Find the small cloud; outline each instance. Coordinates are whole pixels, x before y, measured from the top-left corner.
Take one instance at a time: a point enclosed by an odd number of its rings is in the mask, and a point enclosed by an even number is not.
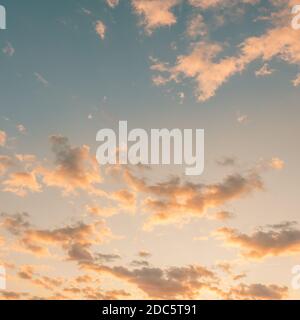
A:
[[[271,69],[267,63],[265,63],[262,67],[255,72],[255,75],[258,77],[262,77],[270,75],[275,71],[275,69]]]
[[[3,53],[8,56],[10,57],[14,55],[15,51],[15,50],[11,43],[9,42],[7,42],[6,46],[2,49]]]
[[[183,104],[185,96],[184,92],[180,92],[179,91],[178,96],[180,100],[180,104]]]
[[[220,166],[235,166],[237,161],[234,157],[224,157],[222,158],[217,160],[216,163]]]
[[[22,134],[26,134],[27,130],[24,125],[20,124],[18,125],[17,126],[17,130]]]
[[[40,73],[36,72],[34,74],[36,78],[36,80],[42,84],[46,87],[50,84],[49,83]]]
[[[247,123],[249,119],[248,115],[238,115],[237,120],[238,123],[241,124],[245,124]]]
[[[296,87],[300,85],[300,73],[299,73],[296,78],[292,81],[293,85]]]
[[[138,254],[139,256],[139,257],[143,258],[147,258],[151,257],[151,253],[147,251],[143,250],[141,250],[141,252],[140,250]]]
[[[212,215],[212,218],[216,220],[221,221],[228,220],[233,218],[236,216],[232,213],[227,211],[221,211],[219,212],[218,212]]]
[[[91,15],[93,13],[91,11],[85,8],[82,8],[82,12],[87,15]]]
[[[274,169],[281,170],[283,169],[285,165],[284,161],[276,157],[274,159],[273,157],[271,161],[270,162],[270,167]]]
[[[92,120],[93,119],[93,115],[91,114],[89,114],[88,117],[89,120]]]
[[[137,267],[149,267],[150,265],[150,263],[148,261],[144,260],[133,260],[131,263],[132,266]]]
[[[104,23],[100,20],[99,19],[96,23],[96,25],[95,29],[100,38],[103,40],[105,39],[106,29],[106,27]]]
[[[119,0],[106,0],[107,5],[111,7],[112,8],[114,8],[119,5]]]
[[[0,130],[0,146],[3,147],[5,146],[7,140],[7,136],[6,132]]]

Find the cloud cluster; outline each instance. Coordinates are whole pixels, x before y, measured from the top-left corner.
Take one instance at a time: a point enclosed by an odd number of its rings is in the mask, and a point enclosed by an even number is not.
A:
[[[100,244],[112,238],[113,236],[111,231],[103,220],[90,223],[81,222],[70,225],[64,227],[47,230],[48,229],[39,229],[32,226],[29,222],[29,215],[25,213],[12,215],[2,214],[1,219],[1,226],[13,235],[17,237],[17,244],[20,250],[24,250],[38,256],[51,256],[49,249],[51,247],[59,247],[64,250],[67,254],[68,259],[77,261],[86,260],[94,260],[89,250],[92,245]]]
[[[80,266],[86,270],[91,270],[96,272],[99,274],[109,274],[119,279],[135,285],[149,297],[153,299],[192,299],[196,297],[201,290],[213,287],[216,281],[216,276],[213,272],[202,266],[197,265],[193,265],[185,267],[173,267],[165,269],[150,267],[144,267],[131,270],[124,267],[109,267],[92,263],[83,262]]]
[[[286,298],[288,294],[288,288],[285,286],[280,286],[272,284],[273,285],[266,285],[257,283],[259,284],[241,284],[237,286],[231,288],[230,293],[229,291],[227,299],[250,300],[281,300]]]
[[[298,254],[300,251],[300,231],[297,227],[297,222],[285,222],[285,223],[263,227],[261,227],[249,234],[243,233],[236,229],[223,227],[219,229],[214,234],[223,241],[226,245],[231,246],[238,247],[244,257],[254,259],[260,259],[271,256],[287,255]]]
[[[229,202],[247,195],[255,191],[263,190],[263,183],[260,176],[256,173],[252,172],[244,174],[233,174],[226,177],[222,182],[213,184],[198,184],[190,182],[183,182],[178,178],[173,178],[168,181],[150,185],[144,179],[136,177],[127,169],[125,173],[125,178],[129,186],[136,191],[145,195],[144,206],[145,210],[152,213],[146,224],[145,228],[148,229],[158,224],[181,223],[189,221],[191,217],[199,217],[204,216],[208,208],[216,208]]]
[[[260,59],[265,62],[269,61],[276,57],[290,64],[300,64],[300,45],[298,40],[299,36],[298,32],[294,30],[290,27],[290,18],[287,16],[288,8],[295,2],[291,0],[273,16],[272,22],[275,24],[260,36],[254,36],[246,38],[237,48],[237,54],[230,56],[223,56],[224,44],[207,41],[201,41],[191,44],[188,54],[179,55],[175,64],[170,66],[159,75],[160,82],[155,81],[155,85],[163,85],[171,81],[181,82],[185,79],[189,79],[193,80],[196,86],[195,93],[199,101],[203,102],[208,100],[216,94],[217,90],[233,76],[244,71],[249,64],[254,61]],[[270,70],[265,68],[259,71],[258,75],[270,73]],[[215,1],[209,1],[208,4],[215,4]]]

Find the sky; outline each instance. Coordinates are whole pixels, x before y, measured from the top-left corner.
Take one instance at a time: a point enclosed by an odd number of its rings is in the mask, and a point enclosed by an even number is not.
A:
[[[300,66],[300,30],[293,30],[291,9],[299,0],[95,0],[36,1],[0,0],[7,13],[7,29],[0,31],[0,263],[6,270],[6,290],[0,290],[0,299],[300,299],[300,292],[292,286],[292,269],[300,263],[299,178],[299,154],[297,138],[299,134]],[[185,176],[185,165],[99,165],[96,160],[96,134],[102,127],[117,130],[119,121],[128,121],[128,129],[141,128],[148,130],[158,128],[205,129],[205,169],[201,176]]]

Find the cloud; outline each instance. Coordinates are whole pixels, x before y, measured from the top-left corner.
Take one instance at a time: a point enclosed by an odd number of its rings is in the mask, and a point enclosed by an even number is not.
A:
[[[106,2],[108,5],[109,6],[112,8],[114,8],[119,5],[119,0],[106,0]]]
[[[95,256],[95,258],[96,260],[102,262],[100,263],[107,262],[105,263],[112,262],[113,262],[117,260],[121,259],[121,256],[117,254],[109,254],[97,253]]]
[[[300,251],[300,230],[296,228],[297,223],[293,222],[287,222],[280,224],[261,227],[254,231],[249,235],[238,231],[237,229],[223,227],[219,229],[215,232],[215,236],[223,240],[225,244],[229,246],[238,247],[244,257],[254,259],[260,259],[272,256],[289,255],[298,254]]]
[[[275,71],[273,68],[272,70],[266,62],[262,67],[255,72],[255,75],[258,77],[262,77],[270,75]]]
[[[135,269],[131,270],[124,267],[110,267],[99,265],[92,263],[82,263],[80,266],[86,270],[91,270],[101,274],[109,274],[119,279],[135,285],[152,299],[193,299],[199,294],[201,290],[209,288],[216,282],[216,275],[211,271],[204,267],[197,265],[193,265],[185,267],[171,267],[166,269],[147,267],[143,267],[139,269]]]
[[[95,216],[105,217],[109,217],[116,214],[118,212],[119,208],[117,207],[106,207],[95,205],[86,205],[86,210],[90,215]]]
[[[228,220],[233,218],[236,216],[232,213],[227,211],[220,211],[212,215],[212,216],[215,220],[222,221]]]
[[[26,134],[27,130],[24,125],[20,124],[18,125],[17,126],[17,130],[22,134]]]
[[[300,85],[300,72],[294,80],[292,80],[293,85],[296,87]]]
[[[182,183],[179,178],[174,178],[168,181],[151,185],[147,184],[145,180],[135,177],[127,170],[125,173],[125,178],[129,186],[136,191],[145,195],[144,205],[144,209],[152,214],[146,222],[145,228],[149,229],[158,224],[183,223],[187,222],[193,217],[201,217],[205,215],[208,208],[216,208],[229,202],[247,195],[255,191],[262,190],[263,186],[261,178],[258,174],[251,172],[245,175],[237,174],[233,174],[226,177],[222,182],[213,184],[196,184],[189,182]]]
[[[131,263],[132,266],[135,267],[149,267],[150,265],[150,263],[146,260],[133,260]]]
[[[180,3],[180,0],[151,0],[153,1],[145,0],[132,0],[132,4],[134,11],[140,18],[140,22],[142,26],[144,26],[146,33],[150,34],[156,29],[160,27],[169,26],[174,25],[177,21],[175,16],[171,10]]]
[[[285,165],[284,161],[279,158],[275,157],[276,158],[272,158],[270,162],[270,167],[274,169],[281,170],[283,169]]]
[[[12,215],[7,214],[5,213],[1,213],[0,218],[1,216],[1,227],[9,232],[14,235],[20,235],[30,227],[31,225],[28,220],[29,216],[27,213],[19,213]]]
[[[90,193],[102,195],[101,191],[95,188],[95,184],[99,184],[102,180],[99,167],[95,157],[90,155],[90,148],[84,144],[82,147],[72,147],[66,137],[60,136],[53,136],[49,138],[52,145],[52,150],[55,156],[55,162],[56,166],[53,170],[43,167],[38,169],[39,173],[43,176],[43,181],[47,186],[58,187],[63,189],[65,193],[73,193],[78,189],[84,190]]]
[[[186,32],[189,37],[194,39],[200,36],[201,37],[203,37],[207,35],[208,31],[208,29],[204,21],[203,15],[199,14],[194,16],[188,21],[187,29]]]
[[[26,196],[28,192],[34,192],[32,193],[41,192],[42,188],[40,184],[38,183],[35,170],[31,172],[14,172],[9,175],[8,179],[5,180],[2,184],[4,185],[4,189],[2,189],[6,192],[10,192],[22,197]]]
[[[188,0],[189,4],[194,7],[203,9],[205,10],[214,8],[218,7],[223,8],[227,6],[232,6],[236,5],[240,3],[254,5],[260,2],[260,0]]]
[[[139,257],[143,258],[147,258],[151,257],[151,253],[147,251],[143,250],[141,250],[141,252],[140,250],[138,254],[139,256]]]
[[[4,155],[0,155],[0,176],[4,175],[8,169],[14,166],[14,160],[9,156]]]
[[[106,27],[104,23],[100,20],[99,19],[96,23],[95,29],[100,38],[103,40],[105,39],[106,29]]]
[[[5,300],[22,300],[26,299],[26,301],[29,297],[29,294],[27,293],[16,292],[10,291],[1,291],[0,294]]]
[[[36,156],[32,154],[16,154],[15,156],[18,161],[28,163],[32,163],[36,162]]]
[[[89,250],[92,245],[100,244],[112,238],[113,236],[111,231],[103,220],[90,223],[79,222],[59,228],[49,229],[39,229],[32,226],[29,222],[29,215],[25,213],[13,215],[3,214],[1,216],[1,226],[13,235],[17,237],[17,242],[20,250],[24,250],[38,256],[50,256],[49,248],[57,246],[61,247],[67,254],[68,259],[77,261],[86,260],[93,260],[93,257]]]
[[[229,299],[248,300],[281,300],[287,297],[288,293],[288,288],[284,286],[280,286],[272,284],[273,285],[266,285],[257,283],[259,284],[241,284],[237,286],[231,288],[229,295]]]
[[[43,77],[40,73],[36,72],[35,71],[34,76],[35,76],[37,81],[40,82],[43,86],[47,87],[49,84],[48,80],[45,79],[45,77]]]
[[[81,260],[88,257],[88,260],[92,259],[92,255],[88,252],[88,248],[93,244],[98,244],[103,242],[112,236],[109,228],[105,225],[104,221],[100,221],[90,224],[81,223],[51,230],[46,230],[30,229],[25,232],[21,242],[24,247],[30,250],[36,246],[40,247],[41,249],[46,248],[49,245],[58,245],[67,250],[70,258],[73,259]]]
[[[239,124],[243,124],[247,123],[249,119],[248,115],[238,115],[237,117],[237,121]]]
[[[216,163],[220,166],[226,167],[229,166],[236,166],[237,161],[235,157],[224,157],[222,158],[217,160]]]
[[[112,196],[114,200],[116,200],[122,203],[123,206],[121,207],[129,209],[134,209],[136,205],[136,195],[132,192],[129,191],[125,189],[124,189],[114,192]]]
[[[178,56],[175,64],[169,67],[164,73],[159,83],[161,85],[171,81],[181,82],[187,79],[193,80],[195,84],[195,95],[200,102],[206,101],[214,96],[219,88],[228,81],[231,77],[244,71],[249,64],[254,61],[260,59],[265,62],[269,61],[276,57],[290,64],[300,64],[300,52],[299,33],[290,27],[290,14],[288,9],[292,2],[291,1],[273,17],[272,21],[274,25],[266,31],[260,36],[254,36],[246,38],[237,48],[237,54],[230,56],[222,56],[224,49],[224,45],[219,43],[204,41],[200,41],[191,45],[187,54]]]
[[[7,42],[5,46],[2,50],[4,54],[10,57],[12,57],[14,55],[15,51],[15,50],[11,43],[9,42]]]
[[[0,147],[4,147],[6,144],[7,139],[7,135],[6,132],[0,130]]]

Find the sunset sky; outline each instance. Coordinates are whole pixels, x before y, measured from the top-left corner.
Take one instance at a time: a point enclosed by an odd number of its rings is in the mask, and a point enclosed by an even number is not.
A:
[[[300,299],[300,292],[291,287],[292,268],[300,263],[299,145],[300,127],[300,31],[291,27],[291,10],[300,0],[66,0],[62,1],[14,0],[0,0],[7,12],[7,30],[0,30],[0,262],[6,269],[8,287],[0,292],[0,299]],[[184,174],[185,165],[123,165],[99,166],[96,160],[96,133],[103,128],[117,129],[120,120],[127,120],[129,128],[205,129],[205,167],[203,175],[189,177]]]

